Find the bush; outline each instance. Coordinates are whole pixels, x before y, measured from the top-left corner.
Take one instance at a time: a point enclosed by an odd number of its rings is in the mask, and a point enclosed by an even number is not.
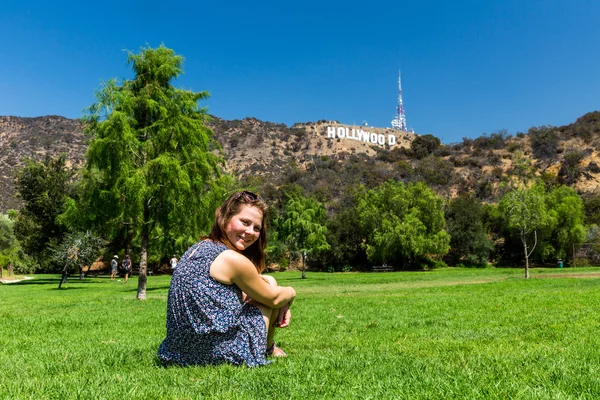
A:
[[[510,137],[505,130],[502,130],[491,134],[488,137],[485,133],[482,137],[476,138],[473,142],[473,147],[480,150],[499,149],[504,149],[506,140]]]
[[[539,159],[546,159],[554,157],[557,153],[558,143],[558,135],[553,127],[549,126],[542,126],[537,128],[530,128],[528,132],[530,138],[533,155]]]
[[[559,179],[563,184],[570,185],[574,184],[578,180],[582,173],[581,168],[579,164],[585,155],[585,151],[579,150],[570,150],[565,153],[564,156],[563,162],[558,174]]]
[[[439,147],[441,143],[440,139],[437,138],[430,134],[421,136],[417,136],[411,143],[411,149],[413,152],[416,159],[421,159],[429,155],[435,151]]]
[[[423,264],[423,268],[426,269],[431,269],[444,268],[449,266],[442,260],[428,258],[424,260]]]
[[[431,155],[419,161],[415,168],[415,174],[429,185],[438,186],[449,185],[452,181],[454,177],[454,166],[448,161]]]
[[[442,145],[441,145],[433,151],[433,154],[438,157],[445,157],[450,155],[451,153],[449,147]]]
[[[522,152],[522,144],[518,142],[511,142],[506,146],[506,150],[511,153],[516,152],[514,151],[521,150]]]

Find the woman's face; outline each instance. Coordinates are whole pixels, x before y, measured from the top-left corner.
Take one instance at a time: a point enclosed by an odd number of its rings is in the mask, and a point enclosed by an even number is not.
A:
[[[241,252],[253,244],[259,237],[262,224],[263,214],[261,210],[248,204],[242,205],[239,213],[233,216],[227,224],[225,229],[227,237],[233,246]]]

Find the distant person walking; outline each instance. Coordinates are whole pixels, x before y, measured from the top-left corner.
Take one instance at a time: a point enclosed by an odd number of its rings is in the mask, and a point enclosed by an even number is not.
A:
[[[111,261],[111,280],[113,280],[116,278],[118,267],[118,256],[116,255],[115,254],[113,258]]]
[[[170,262],[172,270],[174,270],[176,269],[178,260],[177,259],[174,254],[173,256],[170,260]]]
[[[123,268],[125,280],[124,284],[128,282],[128,279],[131,274],[132,268],[131,263],[131,259],[129,254],[127,254],[124,259],[123,262]]]

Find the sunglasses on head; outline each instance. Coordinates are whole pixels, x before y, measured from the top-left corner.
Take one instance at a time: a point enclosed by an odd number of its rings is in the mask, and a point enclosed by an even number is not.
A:
[[[245,200],[252,203],[262,199],[261,198],[260,196],[252,192],[244,190],[244,191],[238,193],[237,197],[236,195],[236,200],[243,197]]]

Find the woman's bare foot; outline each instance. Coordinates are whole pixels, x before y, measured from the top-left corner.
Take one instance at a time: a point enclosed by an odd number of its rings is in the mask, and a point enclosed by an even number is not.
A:
[[[267,356],[274,357],[281,357],[283,358],[287,357],[287,354],[280,348],[275,345],[275,343],[273,343],[267,350]]]

